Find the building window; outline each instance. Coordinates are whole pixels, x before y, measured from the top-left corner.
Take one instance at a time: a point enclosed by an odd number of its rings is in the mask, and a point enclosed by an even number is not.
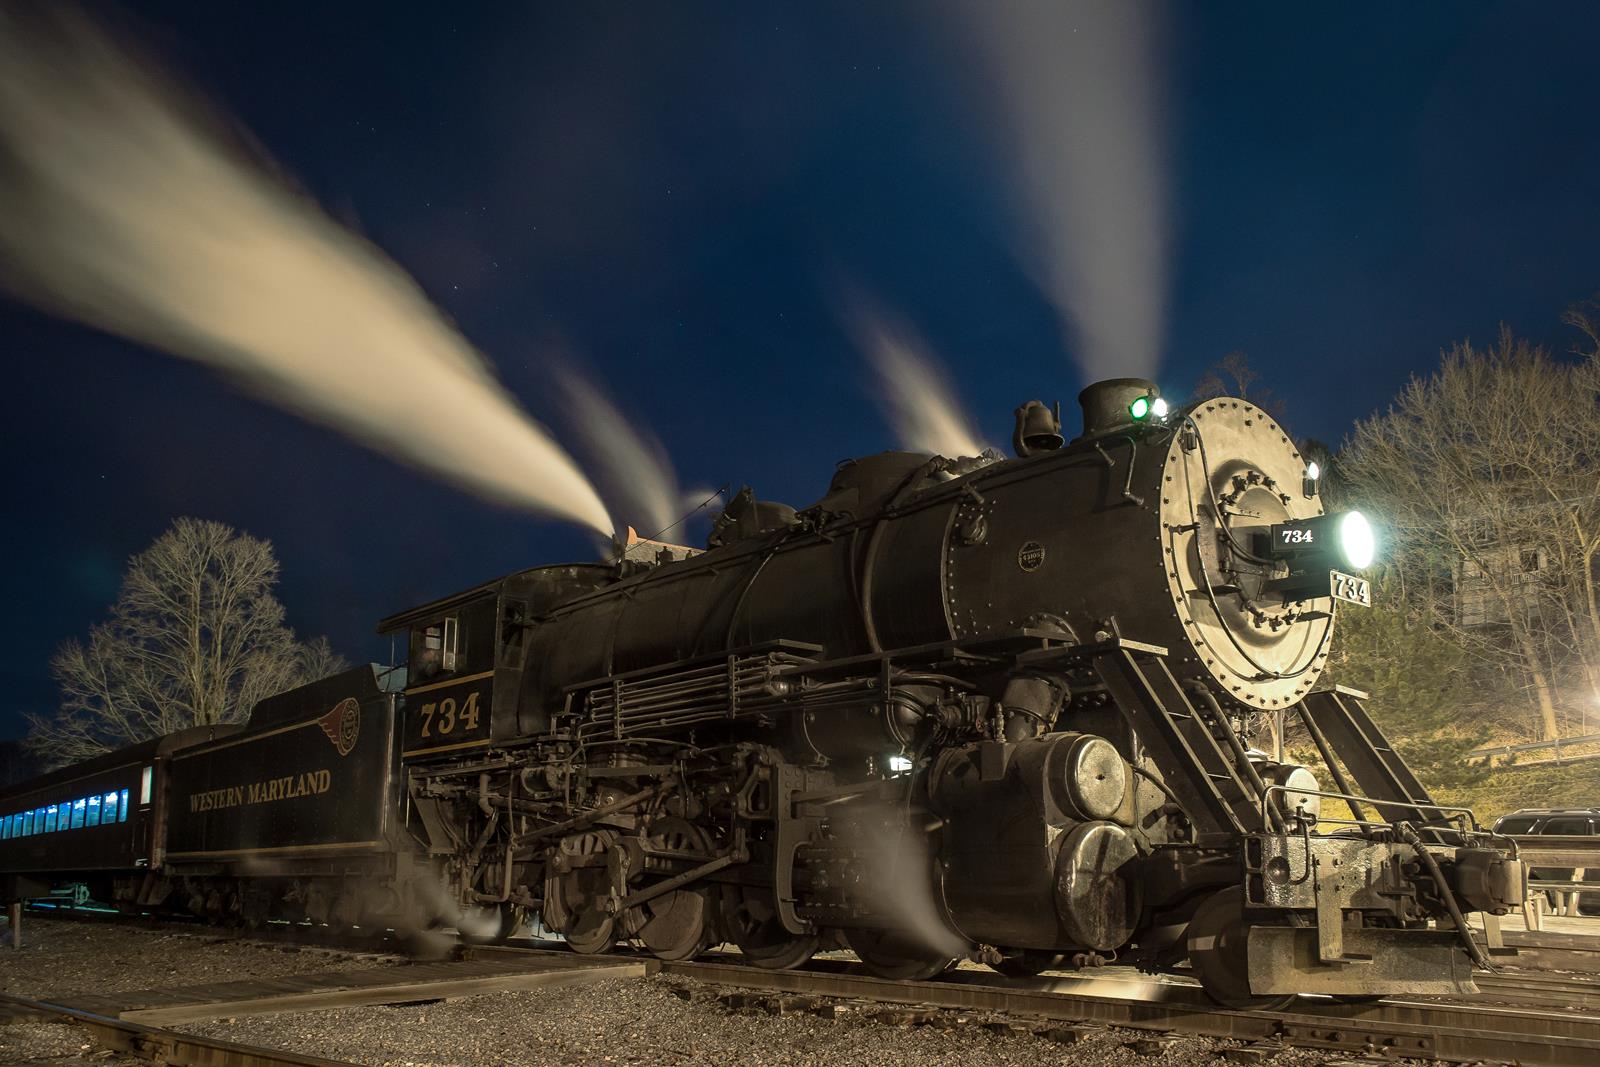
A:
[[[1521,569],[1523,573],[1534,573],[1543,569],[1543,552],[1537,549],[1526,549],[1521,551],[1520,556]]]

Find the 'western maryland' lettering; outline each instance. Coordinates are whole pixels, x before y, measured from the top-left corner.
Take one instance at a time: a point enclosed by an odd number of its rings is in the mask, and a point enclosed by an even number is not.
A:
[[[194,793],[189,796],[189,811],[196,813],[231,807],[267,803],[307,796],[327,793],[331,786],[331,771],[319,770]]]

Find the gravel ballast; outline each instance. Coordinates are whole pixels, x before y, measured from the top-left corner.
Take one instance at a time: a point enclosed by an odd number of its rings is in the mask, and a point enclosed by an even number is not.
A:
[[[376,1067],[526,1067],[530,1065],[758,1065],[764,1067],[972,1067],[976,1064],[1061,1067],[1221,1065],[1221,1050],[1239,1043],[1186,1037],[1157,1052],[1142,1054],[1127,1046],[1149,1033],[1119,1030],[1088,1030],[1082,1040],[1067,1045],[1026,1031],[1060,1025],[1012,1019],[1027,1029],[1013,1034],[992,1017],[958,1012],[917,1012],[864,1004],[831,1019],[804,1010],[778,1015],[765,1010],[730,1009],[719,998],[720,989],[673,975],[570,987],[552,987],[421,1004],[359,1008],[284,1016],[255,1016],[182,1027],[187,1031],[229,1040],[308,1052]],[[1321,1053],[1287,1050],[1270,1059],[1274,1067],[1308,1067],[1331,1058]],[[884,1022],[873,1016],[878,1014],[923,1016],[916,1024]]]
[[[235,939],[212,929],[179,930],[123,925],[108,921],[55,920],[30,914],[23,921],[24,944],[20,950],[11,949],[8,928],[0,942],[0,992],[46,1000],[88,994],[200,985],[212,982],[281,978],[293,975],[377,966],[382,957],[304,946]]]
[[[222,1019],[176,1027],[187,1032],[249,1045],[296,1051],[373,1067],[524,1067],[532,1065],[756,1065],[760,1067],[972,1067],[977,1064],[1098,1066],[1103,1065],[1213,1065],[1239,1043],[1186,1036],[1143,1051],[1133,1047],[1150,1032],[1088,1028],[1069,1035],[1064,1025],[1021,1018],[871,1004],[823,1002],[826,1010],[771,1010],[775,1001],[669,974],[568,987],[554,986],[428,1002]],[[29,918],[21,952],[0,946],[0,990],[43,999],[373,967],[395,963],[396,958],[239,940],[207,930],[194,932]],[[97,1064],[119,1067],[132,1061],[81,1047],[88,1041],[76,1027],[15,1020],[0,1027],[0,1064]],[[1349,1059],[1349,1055],[1284,1049],[1268,1061],[1276,1067],[1309,1067]]]

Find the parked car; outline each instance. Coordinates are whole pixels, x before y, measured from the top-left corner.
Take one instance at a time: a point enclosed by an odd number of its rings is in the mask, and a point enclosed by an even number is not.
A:
[[[1592,837],[1600,834],[1600,808],[1564,809],[1544,809],[1528,808],[1515,811],[1496,820],[1492,827],[1494,832],[1511,836],[1539,836]],[[1531,878],[1536,881],[1571,881],[1574,873],[1572,868],[1537,867],[1532,870]],[[1579,896],[1579,910],[1585,913],[1600,913],[1600,891],[1582,891]],[[1600,882],[1600,869],[1588,869],[1583,880]],[[1550,899],[1553,906],[1557,903],[1552,891]]]

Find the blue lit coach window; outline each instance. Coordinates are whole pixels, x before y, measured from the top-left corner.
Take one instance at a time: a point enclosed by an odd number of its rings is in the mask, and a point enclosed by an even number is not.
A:
[[[129,789],[123,789],[120,791],[119,822],[126,822],[128,817],[129,793]]]
[[[87,807],[85,821],[85,826],[92,827],[100,825],[101,819],[101,797],[97,794],[87,798]]]
[[[9,839],[12,835],[12,816],[8,815],[0,818],[0,839]]]
[[[44,809],[45,813],[45,832],[55,832],[58,828],[58,805],[49,805]]]
[[[72,803],[71,828],[76,829],[84,826],[87,807],[87,802],[86,798],[80,798]]]
[[[118,822],[118,794],[113,790],[104,795],[102,815],[102,821],[107,824]]]

